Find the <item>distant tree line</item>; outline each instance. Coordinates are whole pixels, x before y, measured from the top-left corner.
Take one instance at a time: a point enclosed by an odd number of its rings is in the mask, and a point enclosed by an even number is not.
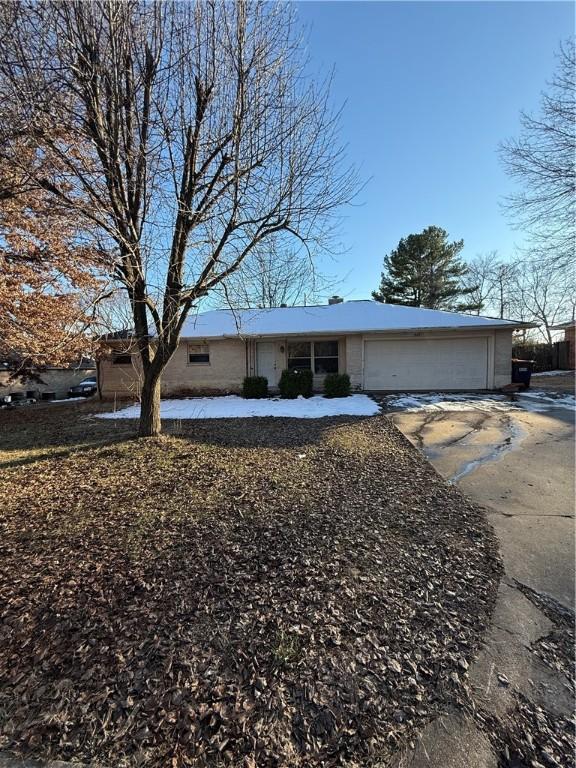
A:
[[[466,283],[474,288],[471,294],[474,300],[481,305],[483,314],[500,318],[509,318],[522,321],[538,323],[540,328],[531,334],[531,337],[540,338],[550,344],[553,342],[552,326],[574,318],[576,310],[576,287],[563,265],[559,263],[553,264],[547,263],[538,258],[518,258],[507,262],[499,257],[497,251],[488,253],[477,256],[468,262],[468,272],[465,278]]]
[[[449,242],[447,231],[432,225],[420,233],[402,238],[396,248],[384,258],[384,268],[379,289],[372,294],[375,300],[388,303],[450,311],[468,312],[501,318],[538,323],[540,327],[537,332],[548,344],[553,342],[552,326],[575,317],[576,289],[561,262],[550,263],[534,257],[503,260],[496,251],[477,256],[466,263],[458,257],[464,246],[463,240]]]

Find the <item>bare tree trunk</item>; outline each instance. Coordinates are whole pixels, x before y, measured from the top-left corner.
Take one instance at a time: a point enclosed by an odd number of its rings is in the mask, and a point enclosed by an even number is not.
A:
[[[54,203],[113,254],[105,268],[127,293],[133,314],[133,331],[143,369],[140,436],[160,433],[160,382],[163,369],[173,353],[188,312],[233,276],[248,255],[275,239],[302,244],[308,253],[312,244],[330,243],[338,207],[350,201],[357,189],[356,173],[343,165],[343,150],[337,139],[338,115],[331,111],[328,86],[309,83],[294,11],[286,3],[208,2],[171,3],[119,2],[64,3],[51,0],[36,4],[8,4],[0,17],[0,129],[8,120],[23,130],[32,155],[54,154],[54,168],[47,179],[43,163],[26,164],[24,178],[46,198],[46,208]],[[27,84],[25,105],[22,100],[23,83]]]
[[[141,396],[141,410],[139,428],[139,436],[144,437],[157,436],[161,433],[160,402],[161,376],[154,371],[150,371],[145,374],[144,379]]]

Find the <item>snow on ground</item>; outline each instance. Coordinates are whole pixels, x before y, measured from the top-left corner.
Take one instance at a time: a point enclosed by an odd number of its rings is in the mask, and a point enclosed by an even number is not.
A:
[[[522,392],[518,395],[520,406],[526,410],[541,412],[557,408],[576,411],[576,397],[572,394],[556,394],[545,391],[532,390],[530,391]]]
[[[414,412],[422,410],[433,411],[457,411],[480,410],[484,411],[503,410],[509,410],[511,404],[508,397],[501,395],[450,394],[434,393],[410,394],[390,395],[385,398],[388,408]]]
[[[415,412],[423,410],[430,411],[466,411],[475,410],[488,412],[518,410],[525,410],[533,412],[545,412],[553,409],[576,410],[576,400],[574,395],[566,394],[555,395],[549,392],[532,390],[518,393],[513,400],[510,396],[499,394],[477,394],[473,393],[453,394],[434,393],[389,395],[384,400],[389,409]]]
[[[162,400],[161,405],[161,419],[206,419],[260,417],[288,417],[306,419],[343,415],[358,416],[375,416],[380,410],[378,404],[366,395],[357,394],[342,398],[326,398],[322,396],[316,396],[306,399],[302,397],[293,400],[281,399],[244,399],[238,396],[201,397],[197,398]],[[138,418],[140,414],[140,406],[136,404],[119,411],[97,414],[98,418],[114,419],[125,418]]]
[[[564,370],[551,370],[553,371],[548,371],[532,373],[532,378],[538,377],[557,376],[566,376],[571,374],[574,375],[574,371]]]

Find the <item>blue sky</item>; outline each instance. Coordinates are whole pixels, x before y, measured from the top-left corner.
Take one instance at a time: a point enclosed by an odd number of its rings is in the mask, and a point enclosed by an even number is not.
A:
[[[540,93],[552,75],[558,43],[574,32],[574,4],[567,2],[319,2],[306,0],[298,4],[300,21],[307,27],[312,68],[325,72],[334,66],[333,101],[338,106],[346,102],[342,120],[341,138],[348,144],[348,157],[358,167],[364,179],[372,177],[353,208],[347,210],[340,237],[348,251],[335,262],[322,257],[319,268],[341,279],[336,291],[347,298],[368,298],[379,282],[383,256],[394,248],[400,238],[432,224],[444,227],[453,239],[465,239],[464,258],[497,249],[503,258],[511,258],[523,235],[510,227],[498,203],[512,187],[496,156],[499,142],[518,133],[520,110],[537,110]]]

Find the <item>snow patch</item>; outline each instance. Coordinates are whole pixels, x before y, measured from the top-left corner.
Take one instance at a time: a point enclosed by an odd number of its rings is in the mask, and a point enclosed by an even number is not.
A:
[[[453,395],[437,393],[429,393],[431,394],[390,396],[386,397],[386,403],[389,409],[399,409],[411,412],[424,410],[429,411],[461,411],[478,410],[482,411],[509,410],[511,404],[508,398],[503,395],[477,395],[471,394]]]
[[[455,394],[429,393],[420,395],[410,394],[391,395],[385,398],[385,403],[389,409],[409,412],[428,411],[459,411],[506,412],[516,410],[524,410],[532,412],[544,412],[555,409],[570,410],[576,410],[576,398],[570,394],[555,395],[551,392],[536,391],[517,393],[515,401],[507,396],[499,394],[488,395],[471,393]]]
[[[543,391],[532,391],[528,392],[523,392],[518,394],[518,403],[522,409],[537,412],[544,412],[548,410],[559,408],[559,409],[576,411],[576,399],[574,395],[570,394],[564,394],[554,395],[554,393]]]
[[[532,373],[532,378],[540,377],[555,376],[563,376],[570,375],[574,376],[574,372],[567,370],[555,370],[551,371],[546,371],[542,372]]]
[[[380,409],[377,403],[366,395],[357,394],[343,398],[326,398],[322,396],[315,396],[307,399],[300,397],[294,400],[275,399],[245,399],[238,396],[226,396],[163,400],[161,404],[161,419],[207,419],[261,417],[281,417],[309,419],[343,415],[356,416],[372,416],[378,414]],[[140,405],[136,404],[119,411],[95,414],[97,418],[112,419],[135,419],[140,417]]]

